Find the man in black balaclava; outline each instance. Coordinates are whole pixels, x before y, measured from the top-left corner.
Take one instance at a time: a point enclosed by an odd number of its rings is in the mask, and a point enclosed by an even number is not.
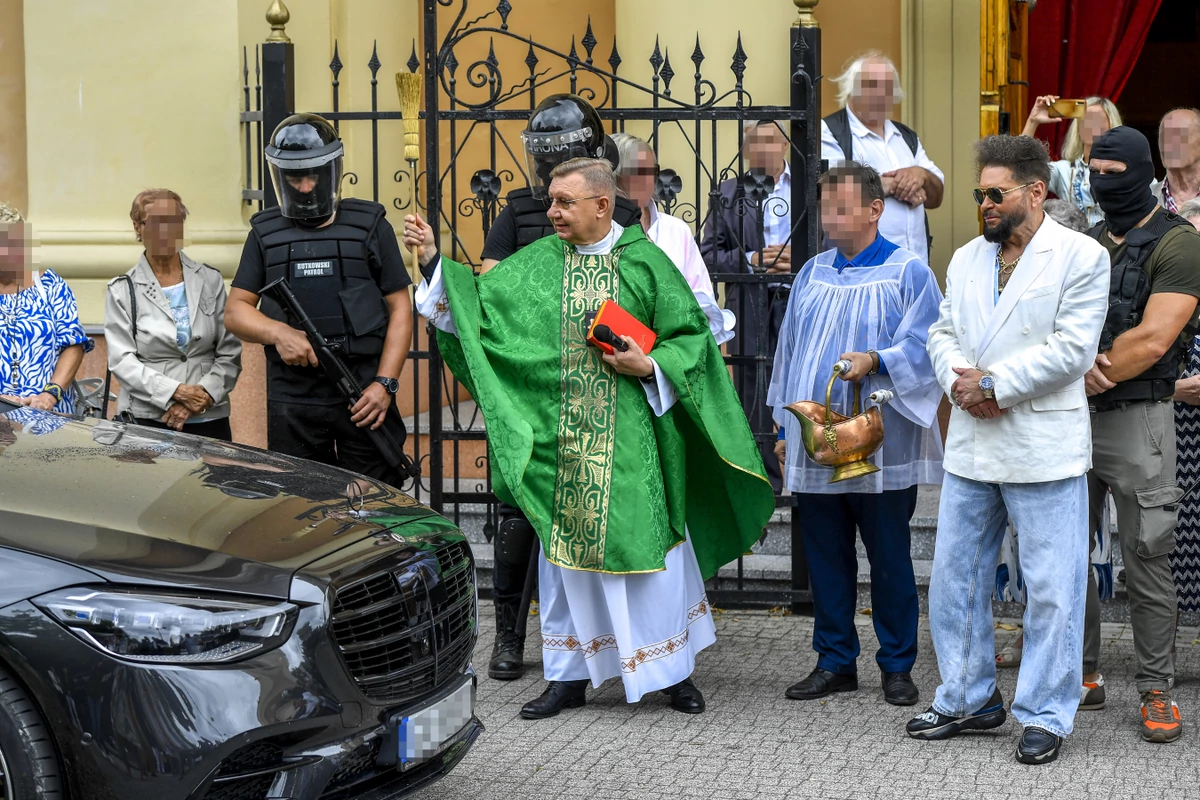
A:
[[[1197,300],[1200,296],[1200,234],[1181,218],[1157,206],[1150,188],[1154,172],[1149,143],[1140,132],[1124,126],[1113,128],[1095,140],[1090,153],[1091,189],[1106,219],[1088,232],[1110,252],[1112,266],[1109,311],[1101,337],[1095,366],[1084,378],[1092,411],[1093,466],[1088,476],[1092,534],[1097,530],[1107,490],[1113,493],[1124,560],[1137,661],[1136,684],[1141,697],[1144,740],[1162,743],[1178,739],[1183,732],[1180,711],[1172,699],[1176,597],[1168,555],[1173,551],[1178,502],[1183,492],[1176,486],[1176,448],[1172,396],[1197,329]],[[1099,671],[1099,603],[1094,573],[1090,569],[1080,709],[1098,709],[1105,704],[1104,680]]]

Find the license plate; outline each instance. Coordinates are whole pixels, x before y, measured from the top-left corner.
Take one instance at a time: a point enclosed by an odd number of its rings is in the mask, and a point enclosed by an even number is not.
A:
[[[476,688],[474,678],[466,681],[458,688],[437,702],[410,715],[393,717],[397,736],[397,766],[403,771],[435,757],[441,753],[473,718]]]

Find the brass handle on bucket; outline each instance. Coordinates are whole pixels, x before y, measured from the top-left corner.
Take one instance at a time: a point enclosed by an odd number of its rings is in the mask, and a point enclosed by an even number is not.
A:
[[[825,425],[832,425],[831,415],[831,401],[832,389],[839,375],[852,367],[848,360],[840,360],[834,364],[831,378],[827,386],[825,408]],[[854,382],[852,416],[858,416],[861,412],[861,382]]]

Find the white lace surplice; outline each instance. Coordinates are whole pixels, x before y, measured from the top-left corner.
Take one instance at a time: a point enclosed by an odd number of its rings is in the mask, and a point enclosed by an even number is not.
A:
[[[937,411],[942,395],[926,351],[928,328],[936,320],[942,295],[931,270],[913,254],[899,248],[879,266],[848,266],[840,271],[833,266],[836,250],[820,253],[797,274],[780,334],[767,400],[776,422],[784,428],[788,444],[784,474],[785,485],[790,491],[810,493],[873,493],[906,488],[916,484],[941,484],[943,447],[937,425]],[[843,353],[877,350],[888,372],[864,378],[861,390],[864,407],[870,393],[880,389],[894,390],[896,398],[883,409],[885,444],[869,459],[882,471],[830,485],[831,468],[815,464],[803,451],[799,421],[784,407],[796,401],[813,400],[823,404],[833,365]],[[832,395],[833,410],[849,416],[852,410],[853,383],[837,380]]]

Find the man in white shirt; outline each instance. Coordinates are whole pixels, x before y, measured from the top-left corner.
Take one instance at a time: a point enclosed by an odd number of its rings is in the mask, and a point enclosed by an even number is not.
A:
[[[822,158],[832,166],[850,160],[872,166],[882,175],[886,195],[884,212],[879,225],[880,234],[886,239],[919,256],[927,263],[929,259],[929,233],[925,210],[940,207],[943,194],[944,174],[928,157],[915,132],[906,126],[888,119],[896,103],[904,98],[898,85],[900,80],[893,62],[880,52],[870,51],[853,61],[837,81],[842,109],[822,120]]]

